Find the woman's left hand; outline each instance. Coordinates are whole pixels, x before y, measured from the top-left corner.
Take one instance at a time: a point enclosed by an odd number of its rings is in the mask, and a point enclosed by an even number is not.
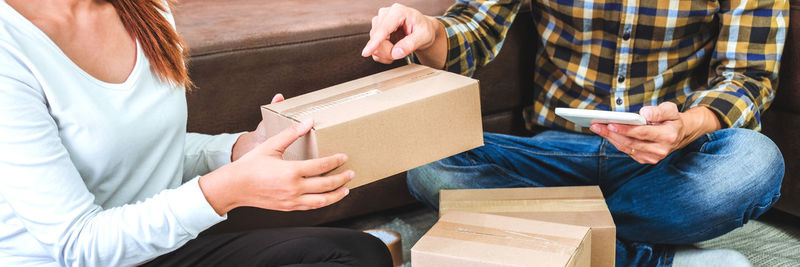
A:
[[[258,145],[262,143],[267,140],[271,136],[267,136],[265,122],[262,120],[254,131],[246,133],[240,136],[232,148],[231,161],[235,161],[250,151]],[[284,96],[280,93],[275,95],[270,103],[275,103],[280,102],[284,100]]]
[[[603,137],[615,146],[618,150],[630,155],[636,161],[643,164],[656,164],[662,160],[674,151],[683,147],[705,134],[721,128],[720,123],[713,111],[703,106],[699,106],[682,113],[678,110],[676,104],[666,101],[658,106],[649,106],[641,108],[640,113],[647,121],[649,125],[638,126],[618,124],[592,124],[590,130]]]

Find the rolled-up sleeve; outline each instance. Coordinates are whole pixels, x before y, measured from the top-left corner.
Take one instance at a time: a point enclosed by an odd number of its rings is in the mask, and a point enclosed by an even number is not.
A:
[[[698,106],[705,106],[716,113],[723,127],[761,129],[760,116],[770,105],[774,97],[777,84],[781,56],[786,39],[786,33],[789,16],[789,4],[787,0],[721,0],[719,16],[721,25],[715,49],[710,64],[709,90],[696,91],[689,95],[683,106],[684,110]]]
[[[448,50],[445,69],[451,72],[468,76],[472,76],[476,70],[493,60],[502,47],[505,36],[521,6],[522,1],[503,0],[499,1],[469,1],[459,0],[447,10],[445,14],[436,18],[445,26],[448,42]]]

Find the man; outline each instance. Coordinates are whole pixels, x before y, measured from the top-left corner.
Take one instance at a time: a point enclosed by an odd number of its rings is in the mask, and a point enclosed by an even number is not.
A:
[[[783,158],[774,143],[760,133],[760,115],[769,105],[774,95],[781,52],[784,45],[789,6],[787,0],[690,0],[564,1],[538,0],[532,2],[532,16],[543,48],[537,52],[534,74],[534,104],[525,111],[526,123],[552,129],[530,138],[486,133],[485,146],[409,171],[408,184],[412,195],[436,208],[439,189],[589,185],[600,185],[617,226],[617,265],[665,266],[706,258],[731,266],[750,264],[741,254],[731,251],[706,251],[675,248],[723,235],[765,212],[777,200],[784,171]],[[398,4],[382,9],[372,21],[372,32],[361,55],[386,64],[411,54],[421,64],[467,75],[489,62],[499,52],[508,29],[522,5],[521,1],[459,1],[440,17],[428,17],[415,10]],[[556,107],[638,112],[649,122],[644,126],[594,124],[587,130],[553,114]],[[393,44],[388,37],[397,33],[403,38]]]

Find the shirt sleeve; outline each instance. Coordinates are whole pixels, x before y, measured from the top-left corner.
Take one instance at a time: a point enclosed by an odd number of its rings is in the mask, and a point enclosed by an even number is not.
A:
[[[786,38],[789,4],[787,0],[724,0],[720,2],[719,20],[721,25],[715,49],[710,64],[709,89],[697,91],[689,95],[683,106],[684,110],[698,106],[705,106],[716,113],[723,127],[760,129],[760,116],[770,105],[774,97],[777,84],[779,64]]]
[[[512,1],[508,0],[492,1],[485,0],[475,1],[458,0],[455,4],[448,9],[444,15],[436,18],[445,26],[448,42],[448,50],[445,69],[451,72],[468,76],[472,76],[475,70],[483,66],[492,60],[501,49],[505,36],[522,4],[522,1]]]
[[[199,175],[204,175],[222,166],[231,162],[231,155],[233,146],[237,140],[243,133],[229,134],[209,135],[194,133],[187,133],[185,138],[184,161],[184,181]]]
[[[195,179],[175,189],[165,190],[154,196],[141,202],[108,209],[104,209],[94,203],[95,197],[88,189],[60,139],[57,125],[49,113],[46,100],[32,72],[19,59],[0,55],[3,66],[0,72],[0,174],[0,195],[13,211],[16,218],[60,266],[126,266],[141,263],[178,248],[203,230],[225,219],[217,214],[206,200]]]

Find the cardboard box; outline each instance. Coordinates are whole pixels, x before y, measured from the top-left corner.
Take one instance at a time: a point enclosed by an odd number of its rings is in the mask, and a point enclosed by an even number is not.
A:
[[[348,162],[331,173],[337,173],[351,168],[357,176],[346,186],[353,188],[483,145],[479,89],[477,80],[459,75],[419,65],[408,65],[316,91],[262,107],[262,115],[268,126],[268,135],[273,135],[291,125],[312,117],[316,123],[312,130],[289,147],[284,155],[284,159],[299,160],[328,156],[338,153],[348,154]]]
[[[443,216],[411,249],[411,265],[415,267],[436,266],[588,266],[590,262],[592,236],[588,227],[560,224],[485,214],[454,211]]]
[[[485,213],[536,220],[590,227],[592,232],[592,266],[614,266],[615,262],[616,234],[616,228],[601,191],[598,186],[574,186],[570,187],[522,188],[492,189],[446,190],[440,191],[440,216],[453,211],[465,211]]]

